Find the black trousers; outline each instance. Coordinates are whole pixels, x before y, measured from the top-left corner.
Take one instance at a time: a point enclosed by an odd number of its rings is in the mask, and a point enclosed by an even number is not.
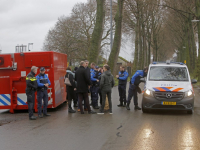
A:
[[[133,96],[134,100],[134,105],[138,105],[138,98],[137,93],[141,93],[142,92],[139,86],[136,86],[132,84],[131,83],[129,87],[128,96],[127,103],[130,103]]]
[[[84,113],[82,105],[82,101],[84,100],[84,104],[85,104],[88,110],[89,113],[91,110],[89,103],[88,92],[86,93],[78,93],[79,107],[82,113],[83,111]]]
[[[118,85],[118,88],[120,100],[121,104],[122,102],[126,103],[126,84],[120,84],[122,85]]]
[[[37,94],[38,108],[37,106],[38,110],[38,115],[41,115],[42,113],[42,99],[44,103],[43,104],[43,114],[47,114],[48,100],[48,94],[47,90],[41,91],[42,90],[38,91],[37,90]]]
[[[102,111],[103,113],[104,110],[106,98],[106,94],[107,95],[109,104],[109,108],[111,112],[112,110],[112,106],[111,95],[112,91],[111,90],[107,91],[103,91],[102,89],[102,105],[100,109],[100,111]]]
[[[33,116],[34,111],[35,99],[35,91],[31,91],[27,93],[26,92],[27,97],[28,109],[29,114],[29,118]]]

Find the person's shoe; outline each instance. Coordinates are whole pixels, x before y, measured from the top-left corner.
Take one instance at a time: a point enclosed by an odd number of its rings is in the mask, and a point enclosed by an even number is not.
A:
[[[84,108],[84,111],[88,111],[88,109],[86,108]]]
[[[81,114],[84,114],[84,112],[81,112]]]
[[[74,107],[78,107],[78,105],[76,104],[74,104]]]
[[[127,110],[131,110],[130,109],[129,105],[131,104],[127,103],[126,108]]]
[[[49,114],[45,114],[43,115],[47,117],[48,116],[52,116]]]
[[[123,103],[121,101],[119,105],[116,106],[120,107],[123,107]]]
[[[96,106],[92,108],[96,109],[99,109],[101,107],[98,106]]]
[[[76,113],[76,111],[71,108],[69,108],[68,112],[71,113]]]
[[[141,109],[137,104],[135,107],[135,110],[141,110]]]
[[[109,114],[113,114],[113,112],[111,110]]]
[[[80,112],[80,109],[78,109],[78,112]]]
[[[32,116],[28,119],[31,120],[36,120],[38,118],[36,116]]]
[[[88,114],[96,114],[96,112],[95,112],[91,110],[91,111],[88,112]]]
[[[39,118],[43,118],[43,115],[41,114],[38,115]]]
[[[100,111],[96,114],[103,115],[105,113],[102,111]]]

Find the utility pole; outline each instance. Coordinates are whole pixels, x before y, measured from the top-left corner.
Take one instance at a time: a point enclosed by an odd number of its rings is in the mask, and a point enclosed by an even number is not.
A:
[[[33,45],[33,43],[28,43],[28,51],[31,51],[29,49],[29,45]]]

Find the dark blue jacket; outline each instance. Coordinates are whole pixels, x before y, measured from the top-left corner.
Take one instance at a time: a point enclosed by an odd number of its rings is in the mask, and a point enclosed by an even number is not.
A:
[[[48,83],[50,87],[51,83],[47,75],[45,73],[44,75],[40,74],[36,76],[38,86],[38,90],[40,90],[42,88],[47,89],[44,84]]]
[[[95,71],[91,72],[91,81],[94,82],[100,79],[97,77],[99,76],[99,72],[94,70]]]
[[[94,69],[91,68],[90,71],[90,73],[94,72]]]
[[[143,70],[139,70],[137,71],[136,72],[132,77],[131,80],[131,84],[133,84],[137,86],[139,85],[141,81],[139,80],[144,77],[144,71]]]
[[[118,77],[119,81],[119,85],[123,85],[127,84],[128,72],[124,71],[120,71],[118,75],[119,75],[119,79]]]

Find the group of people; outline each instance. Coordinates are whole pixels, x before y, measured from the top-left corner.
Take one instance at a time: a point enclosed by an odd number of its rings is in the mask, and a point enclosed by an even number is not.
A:
[[[139,86],[140,83],[145,81],[140,79],[146,77],[148,72],[148,68],[146,67],[142,70],[138,70],[132,77],[129,84],[128,97],[126,100],[126,92],[127,82],[128,76],[129,76],[127,71],[125,71],[125,67],[121,65],[119,74],[117,75],[116,76],[119,81],[118,88],[119,94],[120,100],[119,98],[120,104],[119,103],[118,107],[126,107],[128,111],[129,109],[130,111],[130,103],[132,98],[134,97],[134,101],[135,109],[137,110],[141,110],[141,109],[138,105],[138,98],[137,93],[142,93],[142,91]]]
[[[92,111],[90,107],[90,105],[92,105],[94,109],[99,109],[98,115],[99,114],[104,114],[104,110],[106,98],[106,96],[108,97],[109,107],[109,111],[111,115],[112,113],[112,103],[111,99],[112,87],[113,89],[115,83],[113,75],[111,73],[110,68],[108,65],[104,65],[103,68],[100,68],[93,63],[91,63],[91,69],[88,67],[89,63],[87,60],[85,61],[81,61],[80,63],[80,67],[73,72],[72,73],[71,67],[67,67],[67,72],[64,78],[68,78],[70,82],[70,84],[66,85],[67,98],[69,107],[69,113],[75,113],[76,111],[72,109],[72,100],[75,100],[74,105],[75,106],[77,106],[76,104],[77,100],[76,98],[78,97],[78,111],[80,111],[82,115],[83,113],[84,115],[84,111],[88,111],[89,114],[96,114],[96,112]],[[91,95],[91,104],[89,101],[89,92]],[[99,98],[100,96],[100,101],[101,107],[99,107]],[[84,100],[84,108],[83,110],[82,103]]]
[[[40,68],[40,74],[38,74],[35,78],[35,76],[37,73],[38,67],[34,66],[32,66],[31,71],[27,76],[26,79],[26,91],[27,99],[29,114],[29,119],[31,120],[35,120],[38,118],[33,114],[34,110],[35,97],[35,93],[37,90],[37,100],[38,104],[37,106],[38,112],[38,116],[39,118],[43,118],[45,116],[49,116],[51,115],[47,113],[48,101],[48,94],[47,90],[51,83],[48,77],[45,73],[45,68],[43,67]],[[43,110],[43,115],[42,112],[42,100],[44,101]]]
[[[89,61],[81,61],[79,68],[75,67],[73,73],[71,67],[67,67],[65,78],[66,89],[67,95],[66,99],[68,100],[68,113],[77,113],[72,107],[72,100],[74,104],[74,107],[78,107],[78,111],[83,115],[87,110],[89,114],[104,114],[104,110],[106,98],[107,97],[109,105],[109,113],[111,114],[113,113],[112,108],[112,102],[111,98],[112,88],[114,87],[115,83],[113,75],[112,76],[110,68],[107,64],[100,68],[93,63],[92,62],[89,69]],[[38,112],[38,117],[42,118],[45,116],[51,116],[47,113],[48,99],[48,95],[47,90],[51,83],[48,77],[45,73],[45,68],[43,67],[40,68],[40,74],[35,77],[37,73],[38,67],[33,66],[30,73],[27,75],[26,80],[27,87],[26,90],[27,100],[29,112],[29,120],[36,120],[37,117],[33,115],[34,104],[35,100],[35,93],[37,90]],[[139,84],[143,81],[140,79],[146,77],[148,70],[147,66],[142,70],[138,70],[132,77],[129,84],[128,97],[126,100],[126,94],[127,80],[129,75],[124,66],[121,66],[118,75],[115,76],[119,81],[118,88],[120,105],[119,103],[118,107],[125,107],[130,111],[130,103],[133,96],[134,98],[134,104],[136,110],[142,110],[138,105],[138,100],[137,93],[142,93],[140,87],[139,89]],[[95,109],[99,109],[98,113],[91,109],[90,105]],[[43,116],[42,113],[42,100],[44,101],[43,110]],[[89,101],[89,92],[91,95],[91,104]],[[84,110],[83,107],[83,101],[84,103]],[[100,107],[99,104],[99,99],[100,101]]]

